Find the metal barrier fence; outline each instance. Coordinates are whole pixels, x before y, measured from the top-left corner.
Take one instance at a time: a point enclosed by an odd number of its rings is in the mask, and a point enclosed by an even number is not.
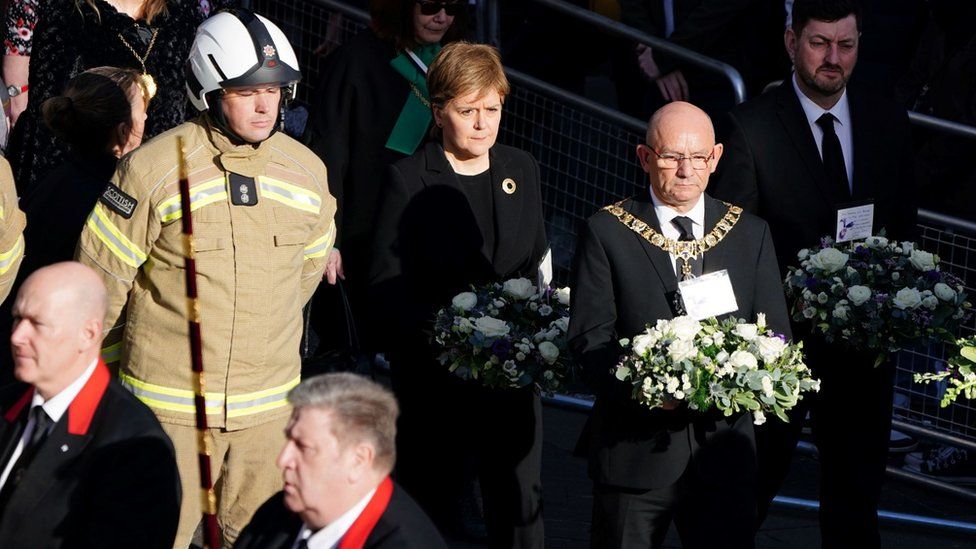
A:
[[[506,101],[500,141],[531,152],[540,163],[548,230],[554,253],[557,281],[566,282],[575,242],[577,224],[604,205],[634,193],[644,182],[634,152],[635,145],[643,140],[643,123],[576,96],[572,96],[516,71],[509,71],[514,91]],[[901,352],[897,364],[896,420],[913,427],[911,432],[946,442],[956,442],[976,452],[976,405],[964,401],[945,408],[938,407],[943,388],[913,384],[912,374],[938,368],[946,359],[946,348],[939,343]],[[306,100],[313,95],[318,80],[319,52],[330,50],[363,28],[365,13],[332,0],[255,0],[250,3],[254,9],[280,24],[296,49],[305,77],[298,96]],[[964,280],[971,296],[976,299],[976,236],[958,232],[966,223],[947,224],[945,216],[923,212],[919,226],[921,247],[940,255],[944,269],[952,272]],[[976,331],[976,322],[971,321],[965,330],[968,335]]]

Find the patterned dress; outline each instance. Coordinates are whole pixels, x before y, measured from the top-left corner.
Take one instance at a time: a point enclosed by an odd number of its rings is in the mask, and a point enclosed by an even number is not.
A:
[[[13,167],[20,195],[51,168],[63,162],[66,150],[43,123],[41,106],[45,100],[61,93],[70,79],[84,70],[99,66],[131,67],[141,71],[142,66],[120,37],[124,38],[139,55],[145,55],[155,31],[156,40],[146,60],[146,70],[154,77],[159,91],[149,106],[144,139],[148,139],[183,122],[191,115],[185,91],[184,65],[198,25],[204,18],[203,7],[213,10],[238,3],[234,0],[207,0],[204,7],[199,0],[168,0],[168,14],[155,17],[151,25],[119,12],[108,2],[97,0],[98,13],[85,1],[49,0],[36,7],[37,22],[32,37],[29,80],[30,94],[27,109],[19,119],[12,133],[7,157]],[[11,0],[10,9],[25,8],[32,0]]]

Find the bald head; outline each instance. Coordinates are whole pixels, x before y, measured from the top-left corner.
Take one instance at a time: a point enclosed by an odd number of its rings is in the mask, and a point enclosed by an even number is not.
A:
[[[683,102],[672,102],[655,112],[649,121],[645,143],[637,146],[637,154],[643,169],[648,174],[651,192],[657,201],[682,213],[687,213],[700,201],[707,185],[710,174],[714,172],[722,152],[722,145],[716,144],[713,126],[707,114],[696,106]]]
[[[709,147],[715,144],[714,129],[710,117],[701,109],[689,103],[677,101],[669,103],[658,110],[652,115],[649,121],[646,136],[647,143],[656,147],[664,138],[685,133],[693,133],[701,136],[707,143]]]
[[[107,307],[106,289],[98,275],[88,267],[76,262],[66,262],[52,265],[38,270],[28,277],[20,288],[13,305],[14,327],[11,337],[15,366],[15,376],[20,380],[34,385],[45,399],[55,395],[77,378],[99,354],[102,337],[102,325]]]

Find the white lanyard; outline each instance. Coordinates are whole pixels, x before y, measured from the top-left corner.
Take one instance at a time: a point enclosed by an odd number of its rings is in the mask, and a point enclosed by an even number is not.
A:
[[[408,55],[415,63],[422,72],[426,75],[428,71],[428,68],[426,64],[422,62],[420,58],[410,49],[405,50]]]

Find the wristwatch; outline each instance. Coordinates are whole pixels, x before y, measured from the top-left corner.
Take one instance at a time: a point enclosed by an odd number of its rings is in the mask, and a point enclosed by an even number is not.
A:
[[[13,85],[9,85],[6,89],[8,96],[12,98],[17,96],[29,90],[29,85],[17,86]]]

